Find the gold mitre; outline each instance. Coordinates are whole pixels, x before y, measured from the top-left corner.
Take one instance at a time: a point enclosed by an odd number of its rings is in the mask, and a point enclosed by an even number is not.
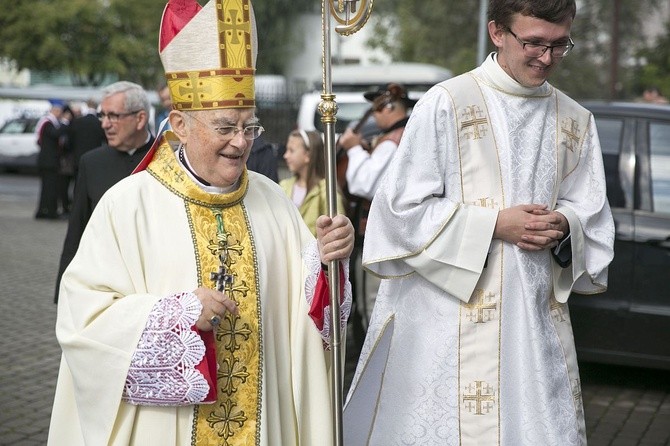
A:
[[[162,17],[159,44],[159,53],[165,72],[173,107],[178,110],[198,110],[247,107],[255,107],[254,77],[257,52],[257,36],[254,15],[250,0],[210,0],[203,8],[194,0],[169,0]]]

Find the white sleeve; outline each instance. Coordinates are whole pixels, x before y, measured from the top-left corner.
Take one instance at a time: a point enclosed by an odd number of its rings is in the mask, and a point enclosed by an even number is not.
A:
[[[397,148],[396,143],[390,140],[385,140],[375,147],[376,148],[370,154],[360,146],[355,146],[347,151],[348,161],[346,173],[347,185],[348,189],[351,194],[371,200],[379,186],[380,180],[395,152]]]

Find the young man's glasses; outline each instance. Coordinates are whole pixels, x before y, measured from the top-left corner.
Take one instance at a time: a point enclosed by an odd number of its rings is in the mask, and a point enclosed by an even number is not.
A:
[[[252,124],[241,128],[232,125],[228,125],[215,127],[209,127],[211,128],[227,139],[231,139],[236,136],[240,132],[242,132],[245,139],[250,141],[258,138],[265,130],[261,125],[256,124]],[[202,121],[191,114],[189,116],[204,125],[208,127],[210,125]]]
[[[121,118],[133,115],[138,113],[143,110],[137,110],[129,112],[121,113],[116,113],[112,112],[108,113],[102,112],[98,112],[96,115],[100,121],[103,121],[106,117],[110,122],[114,123],[118,122]]]
[[[534,58],[538,58],[543,56],[548,49],[552,57],[563,58],[574,48],[574,43],[571,38],[567,38],[570,40],[566,43],[551,45],[545,45],[521,40],[511,29],[507,28],[507,31],[519,42],[526,57]]]

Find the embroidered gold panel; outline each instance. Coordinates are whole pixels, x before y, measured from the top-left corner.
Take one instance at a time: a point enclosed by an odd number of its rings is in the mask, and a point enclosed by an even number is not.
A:
[[[233,276],[233,281],[227,287],[226,293],[238,304],[239,315],[226,314],[215,332],[217,367],[216,385],[217,403],[196,405],[193,427],[192,444],[199,446],[213,446],[254,445],[260,443],[262,366],[262,327],[260,323],[260,304],[257,288],[257,267],[252,237],[246,213],[242,201],[248,185],[248,178],[245,173],[240,180],[240,188],[231,194],[207,194],[191,181],[179,165],[171,147],[166,141],[169,133],[146,170],[166,187],[184,200],[195,251],[200,286],[215,288],[215,284],[210,278],[210,274],[219,270],[219,253],[223,243],[227,249],[226,268]]]
[[[212,286],[210,273],[217,270],[219,266],[217,235],[217,213],[223,218],[223,237],[227,245],[227,266],[234,278],[227,293],[238,304],[239,315],[227,313],[216,330],[216,351],[218,368],[217,379],[217,402],[212,405],[199,405],[195,425],[196,445],[219,445],[256,444],[260,427],[260,347],[259,310],[256,296],[255,263],[246,219],[241,205],[219,208],[210,208],[188,203],[188,211],[198,252],[200,281],[205,286]]]
[[[485,444],[490,445],[500,445],[500,342],[501,330],[503,247],[501,240],[493,240],[487,259],[487,263],[472,295],[467,303],[461,303],[459,322],[459,368],[458,372],[459,390],[459,437],[461,446]],[[490,117],[478,84],[470,75],[463,75],[456,86],[447,90],[454,102],[454,108],[457,118],[459,153],[462,183],[462,199],[464,204],[502,210],[505,206],[501,171],[496,142],[491,128]]]

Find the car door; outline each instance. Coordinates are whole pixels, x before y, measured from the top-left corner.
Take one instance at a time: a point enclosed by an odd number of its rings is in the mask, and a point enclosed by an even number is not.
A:
[[[608,197],[615,223],[616,236],[614,248],[615,256],[609,267],[608,289],[605,293],[590,295],[573,294],[569,301],[570,310],[576,346],[580,360],[619,362],[625,351],[630,348],[630,339],[621,328],[627,324],[628,314],[633,298],[632,261],[635,247],[633,224],[634,182],[636,132],[636,120],[624,114],[619,114],[613,109],[604,107],[593,109],[602,150]]]
[[[638,166],[636,180],[636,205],[634,220],[634,234],[635,243],[633,265],[633,284],[634,294],[627,326],[625,331],[635,344],[635,351],[642,363],[648,366],[663,366],[670,368],[670,281],[667,276],[670,272],[670,108],[666,119],[658,118],[643,119],[638,122],[638,141],[637,152]]]

